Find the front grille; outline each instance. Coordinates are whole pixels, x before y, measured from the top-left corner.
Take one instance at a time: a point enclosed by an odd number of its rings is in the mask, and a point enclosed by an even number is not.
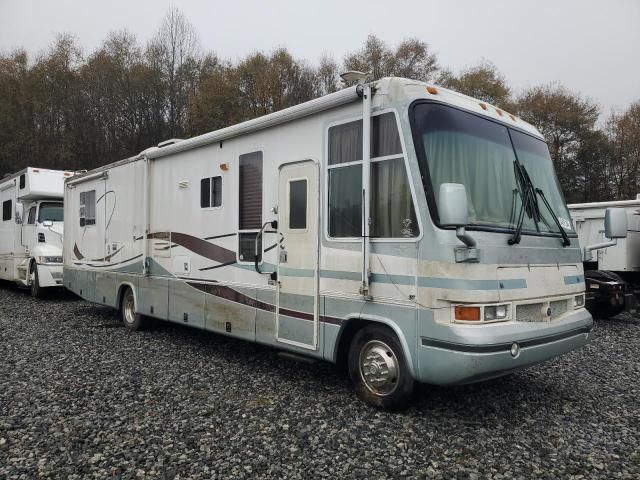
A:
[[[542,315],[542,303],[535,303],[531,304],[527,304],[517,305],[516,310],[516,320],[523,322],[539,322],[544,321]]]
[[[558,300],[550,302],[551,314],[551,319],[554,320],[564,314],[568,311],[568,300]]]
[[[551,316],[544,315],[544,311],[547,309],[546,304],[541,303],[523,304],[516,306],[516,321],[527,322],[549,322],[555,320],[569,311],[569,300],[565,299],[563,300],[557,300],[549,302],[548,307],[551,311]]]

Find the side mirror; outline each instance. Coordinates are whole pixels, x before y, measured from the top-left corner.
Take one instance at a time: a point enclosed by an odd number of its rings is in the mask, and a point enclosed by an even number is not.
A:
[[[607,208],[605,212],[604,229],[605,227],[605,237],[610,239],[623,238],[627,238],[627,231],[628,227],[626,210],[621,208]]]
[[[438,208],[441,227],[456,227],[456,237],[465,244],[469,248],[475,247],[476,243],[474,239],[464,230],[468,222],[468,215],[467,196],[465,186],[461,184],[451,183],[442,183],[440,187],[438,199]],[[468,259],[463,261],[469,261]]]
[[[445,227],[464,227],[468,222],[468,211],[466,190],[464,185],[455,183],[444,183],[440,185],[438,200],[438,211],[441,225]]]
[[[615,246],[617,243],[617,239],[627,237],[627,217],[626,210],[622,208],[607,208],[605,212],[605,218],[604,222],[605,232],[605,236],[610,240],[597,244],[584,246],[583,261],[592,261],[592,251]]]
[[[49,220],[44,220],[42,223],[43,226],[48,228],[53,226],[53,221]]]

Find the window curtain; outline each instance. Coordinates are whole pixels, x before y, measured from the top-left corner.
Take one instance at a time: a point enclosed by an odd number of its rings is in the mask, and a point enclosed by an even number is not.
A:
[[[371,180],[372,193],[371,200],[371,214],[372,218],[371,237],[389,238],[414,237],[418,235],[418,227],[409,185],[403,158],[388,160],[372,163]]]
[[[509,226],[513,223],[521,204],[519,194],[513,194],[517,188],[514,172],[514,164],[515,157],[505,128],[504,133],[505,143],[496,143],[487,139],[464,133],[442,130],[437,130],[426,133],[423,140],[436,201],[437,202],[441,183],[457,183],[464,184],[467,190],[469,215],[469,222],[478,224],[487,223]],[[535,227],[531,220],[530,226]]]
[[[362,147],[362,121],[356,121],[336,126],[329,128],[329,144],[328,161],[329,165],[334,165],[342,163],[362,160],[363,156]]]
[[[361,199],[362,191],[362,166],[359,164],[345,167],[335,168],[329,170],[329,235],[332,237],[362,237],[361,221],[362,215],[362,203]]]

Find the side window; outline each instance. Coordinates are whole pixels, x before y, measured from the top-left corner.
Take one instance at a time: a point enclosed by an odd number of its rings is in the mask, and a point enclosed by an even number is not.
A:
[[[306,230],[307,226],[307,179],[289,180],[289,230]]]
[[[20,189],[24,189],[26,185],[26,176],[25,174],[21,174],[19,178],[19,187]]]
[[[35,224],[36,214],[36,206],[34,205],[35,206],[31,206],[29,210],[27,224],[31,225]]]
[[[262,225],[263,195],[263,154],[259,151],[239,156],[239,210],[238,259],[243,262],[253,262],[255,258],[256,236]],[[258,251],[262,250],[261,239],[258,244]]]
[[[216,176],[209,178],[205,178],[201,180],[201,191],[200,200],[201,208],[220,207],[222,206],[222,176]]]
[[[96,203],[95,190],[89,190],[91,191],[80,192],[80,209],[79,207],[80,225],[82,227],[95,225],[96,211]]]
[[[12,200],[10,199],[5,201],[4,201],[2,205],[2,220],[5,221],[11,220],[12,216]]]
[[[394,113],[385,113],[372,117],[371,154],[371,236],[375,238],[391,238],[414,237],[418,235],[417,221],[404,161],[396,119]],[[361,120],[329,128],[328,177],[328,205],[329,236],[336,238],[362,237],[362,135]]]

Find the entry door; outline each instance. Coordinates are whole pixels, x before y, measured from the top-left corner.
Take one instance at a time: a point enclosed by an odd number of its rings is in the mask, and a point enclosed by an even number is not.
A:
[[[284,165],[280,168],[279,181],[278,230],[280,242],[278,259],[277,316],[277,337],[278,341],[317,351],[319,333],[318,310],[318,275],[319,243],[318,239],[319,201],[319,167],[314,161],[302,161]]]

